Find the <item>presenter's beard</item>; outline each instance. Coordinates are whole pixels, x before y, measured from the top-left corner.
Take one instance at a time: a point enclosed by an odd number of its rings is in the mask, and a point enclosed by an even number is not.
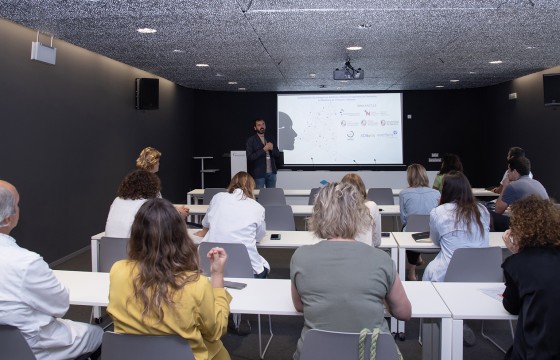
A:
[[[264,134],[266,129],[265,128],[261,128],[257,130],[257,133],[262,134]]]

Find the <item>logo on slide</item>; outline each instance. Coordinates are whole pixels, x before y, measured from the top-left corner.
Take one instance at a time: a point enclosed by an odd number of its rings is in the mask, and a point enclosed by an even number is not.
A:
[[[365,114],[365,116],[370,116],[371,115],[370,111],[364,110]]]
[[[385,120],[381,120],[381,122],[380,120],[381,126],[385,126],[386,125],[386,121]]]
[[[352,138],[354,137],[354,133],[353,131],[349,131],[347,134],[347,137]]]

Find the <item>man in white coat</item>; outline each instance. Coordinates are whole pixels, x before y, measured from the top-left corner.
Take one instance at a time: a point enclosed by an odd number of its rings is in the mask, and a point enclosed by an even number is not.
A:
[[[83,354],[97,352],[101,344],[103,331],[99,326],[59,319],[69,310],[69,292],[56,278],[46,262],[39,255],[18,246],[9,233],[17,226],[19,218],[19,195],[15,187],[8,182],[0,180],[0,272],[2,280],[0,282],[0,323],[17,327],[22,333],[38,360],[73,359]]]

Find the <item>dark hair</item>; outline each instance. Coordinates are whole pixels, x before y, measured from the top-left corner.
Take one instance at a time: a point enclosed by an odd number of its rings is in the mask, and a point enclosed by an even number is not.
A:
[[[560,212],[555,206],[553,202],[547,199],[543,200],[533,194],[512,204],[511,209],[512,211],[510,224],[511,234],[517,242],[520,250],[531,247],[560,247]]]
[[[455,154],[448,153],[443,155],[441,168],[439,174],[446,174],[450,172],[451,171],[456,171],[461,172],[463,171],[463,167],[460,158]]]
[[[525,152],[522,148],[518,147],[511,147],[508,152],[508,157],[525,157]]]
[[[452,203],[453,202],[457,204],[455,224],[464,221],[469,229],[473,220],[476,221],[482,235],[484,232],[484,227],[481,220],[481,214],[478,203],[473,195],[471,186],[467,178],[462,172],[453,171],[446,174],[443,178],[442,189],[441,193],[440,204]]]
[[[266,123],[264,119],[261,118],[257,118],[254,120],[254,124],[252,125],[256,126],[256,124],[258,121],[262,121]]]
[[[148,199],[158,197],[161,191],[161,184],[158,176],[146,170],[135,170],[125,176],[121,183],[117,192],[117,196],[126,199],[134,200],[143,199]]]
[[[200,273],[199,260],[196,246],[188,235],[186,224],[174,206],[167,200],[156,198],[147,201],[141,206],[136,215],[132,225],[128,253],[129,258],[135,262],[138,269],[138,274],[133,280],[134,295],[143,305],[142,316],[151,315],[162,321],[164,316],[162,307],[165,303],[172,311],[175,307],[174,294],[190,282],[198,280]]]
[[[516,170],[521,176],[529,175],[531,168],[530,160],[528,158],[524,157],[515,157],[517,158],[512,158],[508,160],[508,164],[510,169],[512,170]]]

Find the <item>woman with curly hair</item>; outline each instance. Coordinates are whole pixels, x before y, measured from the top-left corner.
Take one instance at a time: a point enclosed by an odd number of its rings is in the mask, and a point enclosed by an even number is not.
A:
[[[136,166],[138,169],[148,171],[156,174],[159,170],[159,164],[161,156],[161,152],[156,149],[152,147],[145,147],[141,152],[139,156],[136,161]]]
[[[223,272],[227,257],[224,249],[217,247],[211,249],[207,255],[211,264],[211,278],[202,275],[196,246],[190,238],[185,223],[171,203],[163,199],[156,198],[147,201],[139,210],[135,218],[128,247],[128,259],[116,262],[110,272],[109,304],[107,310],[114,322],[114,330],[119,333],[143,335],[177,335],[187,340],[197,360],[209,359],[222,360],[229,360],[230,356],[219,339],[226,333],[229,313],[229,304],[232,298],[224,288]],[[163,351],[162,359],[166,358]]]
[[[117,196],[111,205],[106,224],[105,232],[105,236],[109,237],[126,238],[130,237],[131,227],[138,209],[149,199],[159,197],[161,188],[159,177],[153,173],[142,170],[136,170],[126,175],[122,181],[117,192]]]
[[[503,307],[511,313],[519,315],[513,344],[506,355],[506,359],[537,359],[541,360],[556,359],[560,358],[560,343],[556,337],[560,332],[560,288],[556,284],[560,270],[560,212],[550,200],[543,200],[533,195],[512,204],[510,228],[503,235],[504,242],[513,255],[507,258],[502,265],[504,272],[506,288],[503,297]]]

